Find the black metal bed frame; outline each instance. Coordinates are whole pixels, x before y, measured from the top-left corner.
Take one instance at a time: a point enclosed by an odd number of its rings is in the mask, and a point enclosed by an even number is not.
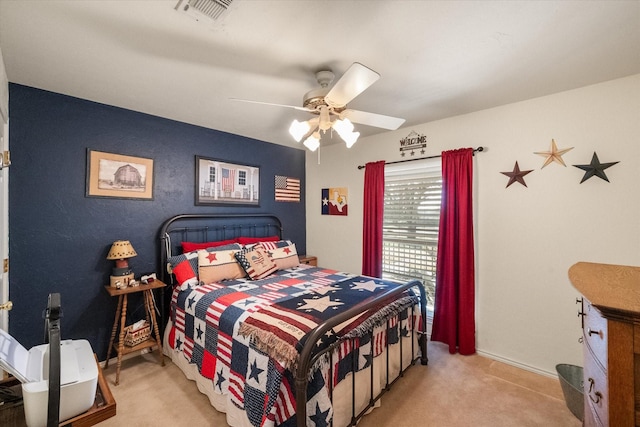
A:
[[[357,413],[355,408],[356,376],[352,374],[351,405],[351,420],[349,426],[355,426],[358,420],[363,417],[403,374],[419,360],[423,366],[428,364],[427,350],[426,327],[427,316],[426,309],[426,294],[423,284],[417,280],[413,280],[388,291],[368,303],[359,304],[333,318],[322,323],[312,330],[300,354],[300,358],[294,373],[295,385],[297,427],[306,427],[307,385],[310,371],[317,361],[328,353],[330,370],[333,369],[332,353],[336,346],[344,341],[339,341],[318,354],[312,355],[316,344],[330,329],[351,318],[367,311],[382,301],[398,296],[408,290],[418,288],[420,296],[421,331],[416,332],[419,336],[420,355],[412,359],[410,364],[403,366],[403,356],[402,339],[399,340],[400,368],[397,377],[389,379],[389,344],[387,339],[386,346],[386,383],[378,395],[374,396],[373,357],[370,368],[370,399],[367,406]],[[167,284],[166,260],[180,245],[173,242],[172,236],[180,237],[180,241],[203,241],[223,240],[241,236],[265,237],[271,234],[273,229],[282,239],[283,225],[277,216],[269,214],[183,214],[172,217],[165,221],[160,229],[159,237],[161,242],[160,255],[161,279]],[[416,354],[415,348],[416,342],[412,339],[411,354]],[[330,382],[330,396],[333,401],[332,380]],[[180,222],[193,224],[189,226],[177,226]],[[164,315],[164,297],[161,307]],[[387,329],[392,314],[387,319]]]

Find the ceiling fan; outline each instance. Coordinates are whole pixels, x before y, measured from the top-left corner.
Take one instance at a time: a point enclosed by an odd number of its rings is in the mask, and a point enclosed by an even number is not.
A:
[[[320,87],[306,93],[303,98],[302,107],[264,102],[231,98],[232,100],[288,108],[308,112],[317,116],[302,122],[294,119],[288,131],[298,143],[304,139],[304,145],[312,151],[316,150],[320,143],[320,132],[324,133],[331,128],[337,131],[348,147],[352,147],[361,133],[353,131],[353,123],[362,124],[392,130],[397,129],[404,123],[404,119],[351,109],[347,108],[347,104],[355,98],[380,78],[378,73],[355,61],[336,83],[330,88],[335,76],[331,70],[323,70],[316,73],[316,78]]]

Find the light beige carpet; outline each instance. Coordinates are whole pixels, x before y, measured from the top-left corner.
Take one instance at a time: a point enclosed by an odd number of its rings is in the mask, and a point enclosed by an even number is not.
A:
[[[429,366],[412,366],[407,373],[382,399],[382,406],[362,420],[358,427],[392,426],[397,427],[452,427],[485,426],[490,427],[511,426],[577,427],[582,424],[566,407],[558,379],[542,376],[476,355],[472,356],[449,355],[446,346],[429,341]],[[116,366],[114,362],[104,372],[117,403],[117,416],[100,423],[100,427],[121,426],[206,426],[227,427],[225,417],[210,406],[208,398],[199,392],[194,382],[187,380],[178,368],[165,358],[166,366],[161,367],[155,352],[123,361],[119,386],[114,386]]]

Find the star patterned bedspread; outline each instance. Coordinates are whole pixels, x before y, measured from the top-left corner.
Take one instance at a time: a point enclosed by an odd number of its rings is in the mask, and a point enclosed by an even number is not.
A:
[[[394,283],[301,264],[294,268],[281,270],[266,278],[256,281],[241,279],[209,284],[182,291],[175,289],[172,298],[171,310],[172,328],[169,335],[169,343],[173,350],[181,353],[191,363],[196,364],[201,375],[212,380],[215,392],[226,396],[230,403],[245,411],[252,426],[295,426],[295,404],[292,369],[308,333],[324,320],[348,309],[358,302],[369,301],[390,288]],[[411,317],[411,307],[417,303],[417,298],[410,293],[404,297],[379,307],[340,325],[328,333],[316,346],[317,351],[335,343],[345,336],[356,337],[356,340],[345,340],[334,349],[339,356],[335,362],[332,383],[336,384],[349,372],[366,368],[374,357],[382,351],[382,342],[392,344],[417,324],[416,319]],[[315,369],[312,374],[308,388],[308,425],[325,426],[333,415],[327,386],[327,369]],[[390,314],[397,313],[390,322],[380,325],[382,319]]]

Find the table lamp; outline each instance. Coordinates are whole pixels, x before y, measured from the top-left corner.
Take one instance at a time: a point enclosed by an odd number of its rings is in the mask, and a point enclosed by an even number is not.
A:
[[[115,260],[115,266],[112,271],[112,275],[110,277],[110,287],[118,287],[116,282],[120,282],[121,286],[127,286],[130,280],[133,280],[134,275],[129,266],[127,259],[138,255],[129,241],[125,240],[118,240],[113,243],[107,257],[108,260]]]

